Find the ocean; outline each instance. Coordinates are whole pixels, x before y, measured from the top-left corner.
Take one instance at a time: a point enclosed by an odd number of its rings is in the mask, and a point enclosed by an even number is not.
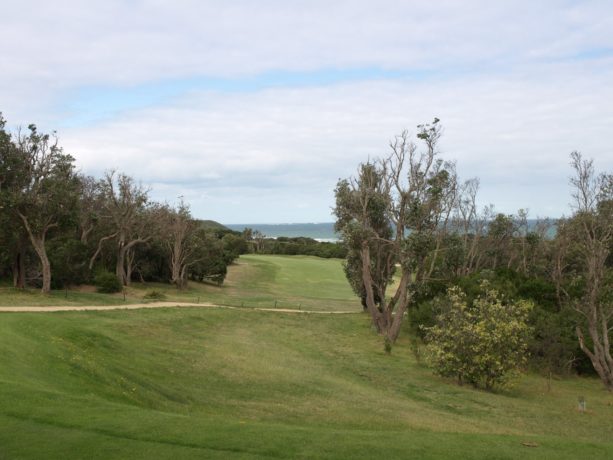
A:
[[[260,231],[264,236],[273,238],[282,237],[308,237],[320,241],[326,241],[335,242],[340,240],[340,235],[334,232],[334,222],[326,222],[324,223],[295,223],[273,224],[225,224],[226,227],[236,231],[241,231],[247,228]],[[551,238],[555,237],[556,229],[554,224],[548,231],[546,237]],[[533,229],[537,221],[533,219],[528,219],[529,229]],[[552,218],[552,223],[556,220]]]
[[[227,227],[236,231],[241,231],[247,228],[260,231],[264,236],[273,238],[282,237],[308,237],[320,241],[329,241],[334,242],[339,240],[339,235],[334,232],[334,222],[328,222],[326,223],[296,223],[274,224],[223,224]]]

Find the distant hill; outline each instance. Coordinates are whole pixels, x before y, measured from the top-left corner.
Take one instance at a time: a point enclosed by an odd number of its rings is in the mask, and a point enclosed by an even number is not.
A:
[[[209,230],[222,230],[231,231],[231,229],[227,227],[222,224],[212,220],[198,220],[202,228]]]

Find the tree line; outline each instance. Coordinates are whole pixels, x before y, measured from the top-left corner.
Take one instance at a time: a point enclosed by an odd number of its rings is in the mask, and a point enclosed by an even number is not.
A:
[[[274,238],[268,237],[258,230],[254,230],[250,228],[245,228],[242,234],[245,239],[248,243],[249,252],[258,254],[281,255],[302,255],[313,256],[323,258],[337,258],[344,259],[347,254],[347,248],[340,242],[319,241],[309,237],[287,237],[281,236]]]
[[[455,362],[453,373],[461,382],[463,373],[472,366],[480,367],[479,377],[486,387],[496,381],[486,378],[494,367],[483,364],[489,359],[481,345],[495,336],[501,337],[505,325],[519,321],[516,312],[521,311],[525,327],[506,335],[508,341],[489,348],[488,353],[498,353],[491,363],[509,360],[525,348],[535,366],[555,373],[571,369],[596,372],[608,389],[613,390],[613,360],[611,356],[613,315],[613,174],[597,173],[592,162],[574,151],[571,155],[572,216],[554,221],[547,220],[529,221],[527,210],[519,210],[514,216],[497,213],[492,205],[480,209],[477,204],[478,178],[461,181],[453,163],[440,159],[438,144],[442,131],[439,119],[431,123],[419,125],[415,142],[406,131],[391,141],[389,156],[361,163],[355,176],[339,181],[335,190],[336,230],[342,235],[348,251],[345,266],[346,276],[389,350],[398,337],[406,313],[413,331],[427,343],[442,374],[449,375],[448,362]],[[525,336],[525,343],[514,343],[517,336]],[[507,354],[499,352],[506,346]]]
[[[0,115],[0,278],[11,278],[14,287],[39,286],[44,294],[55,288],[93,282],[99,273],[112,273],[120,286],[128,286],[133,280],[170,282],[180,288],[185,287],[188,279],[222,283],[230,263],[246,250],[246,243],[240,234],[229,230],[208,228],[191,215],[188,205],[182,201],[176,206],[152,201],[148,190],[127,174],[111,170],[99,179],[77,172],[74,158],[63,151],[55,134],[41,133],[34,124],[10,133],[6,128],[6,120]]]

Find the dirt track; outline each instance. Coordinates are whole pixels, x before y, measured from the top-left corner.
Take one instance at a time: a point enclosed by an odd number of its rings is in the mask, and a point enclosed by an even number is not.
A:
[[[276,312],[281,313],[302,313],[325,314],[352,314],[357,312],[337,311],[320,311],[274,308],[247,308],[216,305],[209,303],[200,303],[170,302],[155,302],[143,304],[110,305],[108,306],[25,306],[21,307],[7,306],[0,306],[0,312],[51,312],[74,311],[94,311],[136,309],[158,308],[193,307],[209,307],[235,309],[241,309]]]

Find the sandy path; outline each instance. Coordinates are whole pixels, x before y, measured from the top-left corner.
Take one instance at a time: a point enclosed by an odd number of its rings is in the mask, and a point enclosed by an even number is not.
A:
[[[5,306],[0,306],[0,312],[50,312],[73,311],[93,311],[116,310],[124,310],[154,308],[196,307],[215,308],[222,308],[248,310],[268,311],[282,313],[301,313],[324,314],[354,314],[357,312],[339,311],[318,311],[276,308],[238,307],[227,306],[204,303],[167,302],[155,302],[143,304],[112,305],[106,306],[25,306],[21,307]]]
[[[25,306],[21,307],[5,306],[0,306],[0,312],[47,312],[70,311],[86,311],[105,310],[128,309],[156,308],[177,307],[213,307],[213,304],[205,303],[166,302],[153,302],[150,303],[118,305],[96,306]]]

